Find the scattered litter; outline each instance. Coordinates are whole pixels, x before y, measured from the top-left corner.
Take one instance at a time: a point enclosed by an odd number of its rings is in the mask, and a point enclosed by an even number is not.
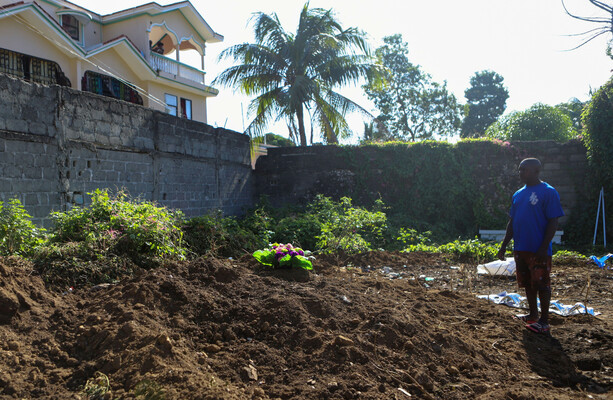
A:
[[[507,293],[506,291],[498,294],[486,295],[478,295],[477,298],[486,299],[495,303],[517,308],[529,308],[527,298],[516,293]],[[555,300],[551,300],[549,310],[552,313],[562,316],[567,316],[581,314],[589,314],[594,316],[602,314],[599,312],[595,312],[592,307],[587,307],[582,303],[577,303],[574,305],[565,305]],[[540,302],[537,298],[537,303],[540,310]]]
[[[425,281],[428,282],[434,281],[435,278],[431,277],[425,277]]]
[[[400,387],[399,386],[398,390],[409,397],[413,397],[412,396],[409,392],[404,389]]]
[[[505,262],[499,260],[484,264],[477,265],[477,274],[483,275],[502,276],[514,276],[516,267],[514,258],[506,258]]]
[[[110,288],[111,286],[111,284],[109,283],[103,283],[94,286],[90,288],[90,291],[96,291]]]
[[[595,256],[594,255],[590,256],[590,260],[591,260],[599,266],[599,268],[604,269],[606,261],[610,258],[613,257],[613,254],[610,253],[600,258],[598,258]],[[611,268],[607,266],[607,270]]]
[[[343,295],[340,297],[342,301],[348,304],[351,304],[351,300],[345,295]]]
[[[461,268],[457,266],[450,266],[450,269],[453,270],[458,270]]]

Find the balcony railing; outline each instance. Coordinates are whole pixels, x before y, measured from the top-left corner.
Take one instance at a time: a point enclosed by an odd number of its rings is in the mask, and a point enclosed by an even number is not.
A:
[[[15,76],[19,78],[34,82],[48,85],[51,84],[57,84],[70,87],[71,85],[70,81],[62,71],[60,67],[56,62],[39,58],[5,49],[0,49],[0,72]]]
[[[205,85],[205,72],[191,66],[181,63],[177,61],[154,52],[150,52],[150,63],[154,70],[164,72],[192,81]]]

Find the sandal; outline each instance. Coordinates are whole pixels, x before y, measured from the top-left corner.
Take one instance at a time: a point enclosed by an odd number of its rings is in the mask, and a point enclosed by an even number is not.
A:
[[[529,319],[530,315],[528,314],[525,315],[521,314],[517,314],[519,315],[514,315],[513,318],[517,319],[524,323],[529,324],[527,325],[532,324],[538,322],[538,319]]]
[[[526,325],[526,329],[538,334],[549,334],[550,332],[550,328],[549,324],[545,323],[534,322],[536,323],[528,324]]]

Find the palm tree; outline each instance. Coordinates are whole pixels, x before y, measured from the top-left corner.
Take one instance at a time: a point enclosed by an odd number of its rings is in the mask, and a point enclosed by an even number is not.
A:
[[[357,111],[369,116],[368,112],[354,102],[332,89],[357,81],[363,78],[376,79],[379,74],[379,67],[373,63],[364,33],[355,28],[343,29],[335,19],[332,11],[319,8],[310,8],[307,2],[301,11],[298,28],[295,34],[285,31],[276,14],[254,13],[252,20],[254,25],[255,43],[244,43],[233,46],[221,52],[220,59],[232,58],[237,64],[222,72],[212,83],[236,88],[248,96],[255,95],[249,106],[249,112],[256,115],[245,131],[252,136],[260,136],[269,122],[286,121],[291,137],[299,138],[301,146],[307,146],[305,122],[305,112],[311,119],[311,144],[313,140],[313,126],[318,124],[324,139],[329,143],[337,143],[338,139],[350,136],[351,131],[345,118],[346,113]]]

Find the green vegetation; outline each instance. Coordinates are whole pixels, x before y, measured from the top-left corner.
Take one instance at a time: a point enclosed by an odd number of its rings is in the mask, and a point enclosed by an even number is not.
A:
[[[307,253],[298,247],[295,247],[290,244],[283,244],[273,243],[269,249],[258,250],[253,253],[254,258],[263,265],[275,268],[301,268],[305,270],[312,270],[312,263],[306,257]]]
[[[110,382],[108,376],[101,372],[97,371],[92,378],[88,379],[84,387],[80,393],[83,397],[84,395],[87,400],[103,400],[108,398],[112,398],[110,386]]]
[[[384,37],[385,44],[376,50],[376,56],[380,64],[386,67],[383,76],[383,86],[377,81],[371,81],[362,86],[369,99],[373,101],[380,113],[377,119],[383,124],[389,138],[414,142],[419,140],[430,139],[436,136],[452,136],[458,132],[461,123],[460,114],[460,108],[454,95],[449,92],[445,83],[441,84],[432,81],[431,76],[422,71],[420,66],[410,62],[408,58],[408,46],[400,34]]]
[[[333,253],[350,254],[377,249],[442,253],[454,260],[481,263],[495,259],[499,245],[471,239],[440,240],[441,237],[412,224],[406,224],[407,219],[387,216],[388,209],[379,198],[370,209],[353,205],[352,198],[344,197],[337,201],[319,194],[304,208],[274,209],[264,202],[240,219],[215,213],[186,220],[181,214],[142,200],[129,198],[123,192],[111,196],[107,191],[98,190],[91,194],[92,202],[90,206],[52,214],[55,225],[48,236],[41,236],[18,201],[10,201],[11,218],[3,219],[21,227],[25,240],[20,239],[12,230],[3,228],[0,243],[12,243],[3,249],[3,255],[16,255],[29,256],[46,282],[63,290],[71,286],[79,287],[115,281],[131,276],[137,270],[157,267],[167,260],[204,256],[240,257],[256,251],[256,258],[265,264],[279,267],[288,266],[310,269],[311,266],[300,247],[312,250],[318,254]],[[556,256],[557,263],[584,258],[580,254],[561,250]],[[287,243],[292,242],[296,247],[288,245],[269,245],[276,240]],[[99,375],[88,388],[94,391],[94,383],[103,381]]]
[[[551,140],[561,142],[567,141],[577,136],[576,130],[574,129],[573,122],[567,113],[557,108],[543,104],[535,104],[527,110],[512,113],[500,119],[489,127],[486,132],[487,137],[503,140],[512,141],[524,141]]]
[[[51,213],[51,217],[55,224],[51,238],[52,243],[84,242],[90,247],[100,251],[109,252],[119,255],[126,255],[136,260],[142,257],[175,258],[184,258],[184,250],[181,245],[183,233],[179,227],[183,217],[181,212],[170,210],[164,207],[159,207],[150,202],[130,198],[122,191],[111,197],[107,191],[97,190],[91,194],[91,205],[85,208],[75,207],[68,211]]]
[[[12,199],[5,203],[0,201],[0,255],[17,255],[26,256],[32,253],[36,247],[43,243],[44,239],[44,229],[36,227],[31,221],[31,217],[26,211],[21,203],[18,199]]]
[[[266,144],[281,147],[295,147],[296,145],[293,141],[280,135],[279,135],[272,133],[267,133],[265,136],[265,140]]]
[[[186,251],[182,243],[183,233],[181,226],[183,219],[182,213],[158,206],[150,202],[129,198],[123,191],[111,196],[107,191],[95,190],[91,195],[91,205],[87,207],[76,207],[64,212],[55,212],[50,215],[55,225],[45,244],[34,249],[33,258],[43,277],[49,283],[64,287],[111,282],[132,274],[137,267],[147,269],[157,266],[165,259],[185,259]]]
[[[461,137],[465,138],[470,137],[479,137],[483,136],[487,128],[496,121],[504,112],[506,108],[506,101],[509,96],[508,91],[503,85],[504,78],[500,75],[493,71],[482,71],[476,73],[470,80],[471,87],[465,90],[465,97],[467,101],[465,108],[465,117],[462,123],[461,130]]]

